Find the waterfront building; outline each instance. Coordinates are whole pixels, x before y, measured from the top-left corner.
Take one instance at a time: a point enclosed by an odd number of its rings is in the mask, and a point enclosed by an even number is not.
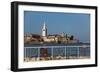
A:
[[[76,39],[75,40],[74,36],[66,36],[68,35],[63,32],[59,34],[56,34],[56,33],[52,35],[50,33],[49,36],[47,32],[48,30],[45,23],[44,21],[42,28],[42,34],[41,35],[37,34],[29,34],[26,36],[25,34],[24,38],[25,42],[29,41],[27,42],[32,42],[33,41],[34,42],[41,43],[45,42],[50,43],[66,43],[64,44],[71,43],[76,43],[80,41]]]

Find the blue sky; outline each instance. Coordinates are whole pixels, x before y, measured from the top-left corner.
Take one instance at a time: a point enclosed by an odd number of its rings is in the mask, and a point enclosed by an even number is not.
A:
[[[39,12],[29,11],[25,11],[24,14],[24,32],[26,33],[30,33],[39,34],[41,35],[43,23],[45,22],[46,25],[48,30],[48,34],[59,34],[63,32],[69,35],[74,35],[75,38],[77,38],[82,42],[88,42],[90,39],[90,16],[89,14],[75,13],[60,13],[56,12],[58,13],[54,12]]]

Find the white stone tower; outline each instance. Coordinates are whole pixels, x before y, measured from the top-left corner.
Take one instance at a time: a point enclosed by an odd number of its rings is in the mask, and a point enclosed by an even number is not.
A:
[[[45,21],[42,28],[42,36],[45,37],[47,36],[47,29],[45,23]]]

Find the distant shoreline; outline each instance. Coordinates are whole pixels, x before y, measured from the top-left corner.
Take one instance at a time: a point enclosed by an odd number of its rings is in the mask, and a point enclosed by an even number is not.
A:
[[[29,44],[24,44],[24,47],[28,47],[41,46],[79,46],[84,45],[82,46],[86,45],[90,45],[90,43],[70,43],[66,44],[62,43],[61,44],[51,43],[40,44],[36,44],[33,43]]]

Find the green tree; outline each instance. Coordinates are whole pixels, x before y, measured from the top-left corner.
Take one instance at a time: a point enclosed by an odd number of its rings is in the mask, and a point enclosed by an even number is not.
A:
[[[73,40],[74,38],[74,36],[72,34],[70,37],[70,40]]]

